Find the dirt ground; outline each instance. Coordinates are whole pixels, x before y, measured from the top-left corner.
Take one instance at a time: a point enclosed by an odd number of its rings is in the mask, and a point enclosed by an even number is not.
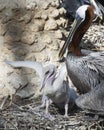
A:
[[[35,108],[41,104],[41,97],[40,97],[36,99],[26,100],[28,99],[21,99],[18,97],[13,96],[12,102],[9,98],[7,99],[3,108],[0,112],[0,130],[104,130],[104,118],[102,117],[98,117],[94,115],[88,114],[76,107],[70,112],[68,118],[66,118],[63,116],[63,112],[65,111],[61,111],[56,107],[55,107],[53,103],[50,107],[50,112],[53,117],[54,115],[54,120],[49,119],[44,116],[45,114],[45,109],[41,109],[38,111],[35,109],[33,108]]]

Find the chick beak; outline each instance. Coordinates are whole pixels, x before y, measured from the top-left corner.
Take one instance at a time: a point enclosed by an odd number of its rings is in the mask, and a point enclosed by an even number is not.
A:
[[[45,76],[41,84],[40,93],[42,91],[45,86],[46,81],[46,77]]]

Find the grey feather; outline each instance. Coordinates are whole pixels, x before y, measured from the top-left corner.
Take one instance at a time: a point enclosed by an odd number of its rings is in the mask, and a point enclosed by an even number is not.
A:
[[[5,63],[12,66],[16,68],[17,67],[25,67],[34,69],[37,73],[42,80],[43,68],[43,67],[41,63],[40,62],[26,61],[10,61],[6,60]]]
[[[100,81],[104,80],[103,78],[104,76],[104,52],[98,53],[100,52],[94,52],[96,53],[91,53],[87,56],[83,57],[78,57],[72,54],[68,54],[67,59],[66,57],[66,61],[68,72],[74,84],[80,92],[81,93],[85,93],[89,91],[91,89],[95,87],[96,87],[97,83],[98,85]]]
[[[81,108],[88,112],[90,111],[90,112],[101,115],[104,115],[104,82],[101,83],[92,90],[89,92],[85,94],[80,96],[80,97],[76,99],[76,104]]]
[[[78,106],[79,106],[84,109],[85,108],[89,107],[88,109],[92,110],[96,109],[99,115],[99,113],[104,107],[103,96],[104,98],[104,52],[93,52],[86,56],[80,57],[78,57],[70,53],[67,55],[66,62],[68,72],[69,76],[71,79],[73,83],[78,90],[80,94],[84,94],[84,95],[80,97],[78,98],[80,99],[76,100]],[[99,98],[100,94],[101,91],[102,98]],[[93,103],[89,102],[93,99]],[[84,104],[86,101],[87,103],[88,104]],[[100,104],[98,106],[98,103],[102,103]],[[95,97],[97,98],[95,101]],[[103,109],[103,113],[104,115],[104,111]],[[83,104],[82,105],[82,100],[83,102]],[[85,94],[86,92],[88,94]]]

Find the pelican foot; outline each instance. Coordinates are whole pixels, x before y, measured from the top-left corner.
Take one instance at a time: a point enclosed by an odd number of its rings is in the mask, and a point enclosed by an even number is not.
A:
[[[67,113],[66,115],[65,113],[64,118],[68,118],[69,117]]]

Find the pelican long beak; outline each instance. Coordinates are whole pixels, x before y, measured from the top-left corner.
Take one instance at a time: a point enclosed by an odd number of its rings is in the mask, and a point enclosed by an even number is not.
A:
[[[80,18],[82,17],[77,16],[73,23],[72,27],[70,31],[70,32],[66,41],[62,47],[59,53],[59,58],[62,59],[64,54],[66,52],[67,46],[69,49],[70,45],[70,44],[72,41],[74,34],[78,28],[81,23],[82,23],[84,19]]]

